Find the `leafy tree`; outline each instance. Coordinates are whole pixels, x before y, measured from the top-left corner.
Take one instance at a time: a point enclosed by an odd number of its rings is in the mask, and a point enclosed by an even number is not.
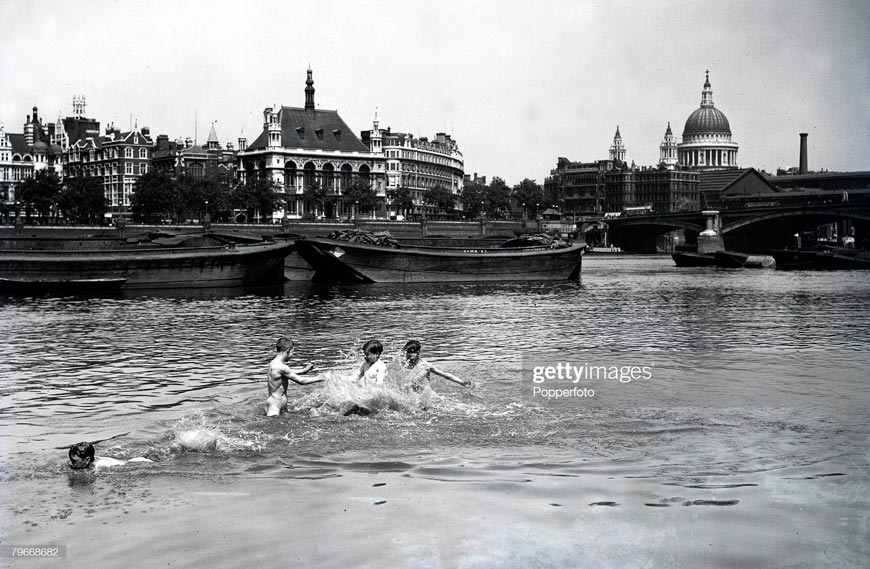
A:
[[[464,187],[461,194],[461,198],[466,213],[469,217],[473,217],[481,215],[486,202],[486,187],[482,184],[475,182]]]
[[[259,212],[264,223],[272,217],[273,213],[284,206],[284,196],[278,183],[269,178],[257,177],[249,178],[243,183],[237,185],[232,192],[230,202],[233,207],[246,210],[249,214]]]
[[[59,177],[53,169],[46,168],[37,172],[31,177],[26,179],[20,184],[18,194],[20,198],[27,206],[31,206],[37,210],[43,218],[48,218],[51,214],[51,208],[56,202],[58,194],[60,193],[61,185]]]
[[[230,209],[230,186],[225,182],[219,182],[213,178],[198,178],[186,174],[179,177],[177,181],[186,213],[185,217],[198,217],[205,214],[207,208],[209,213],[221,212]]]
[[[58,206],[67,219],[77,223],[83,221],[92,222],[103,215],[108,207],[103,188],[98,178],[90,177],[69,179],[60,192],[57,200]]]
[[[442,213],[451,213],[455,208],[455,196],[444,186],[439,184],[424,193],[424,201],[429,205],[433,206],[436,212]]]
[[[395,209],[397,213],[400,212],[407,216],[407,212],[413,210],[415,206],[411,192],[408,188],[400,187],[399,188],[388,190],[387,195]]]
[[[137,179],[131,199],[131,210],[136,217],[146,221],[151,221],[168,217],[183,218],[184,205],[178,183],[161,171],[151,170]]]
[[[325,188],[321,186],[320,182],[315,181],[303,189],[303,199],[307,206],[307,211],[312,211],[323,210],[325,216],[327,208],[331,210],[337,198],[335,194],[330,192]]]
[[[539,209],[546,209],[543,190],[540,185],[533,180],[526,178],[514,187],[512,196],[515,204],[521,208],[525,204],[524,208],[528,215],[535,217],[538,215]]]
[[[348,202],[358,205],[358,210],[367,212],[373,211],[378,202],[376,191],[372,188],[371,184],[360,178],[355,178],[348,188],[345,190],[344,195]]]
[[[511,209],[511,191],[503,179],[499,177],[494,177],[490,183],[485,189],[485,194],[486,210],[492,217],[499,218],[505,218]]]

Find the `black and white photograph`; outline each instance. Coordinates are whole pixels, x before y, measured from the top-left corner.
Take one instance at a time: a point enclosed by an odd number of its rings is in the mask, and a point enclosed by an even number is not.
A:
[[[53,569],[286,567],[310,569],[863,568],[870,566],[870,3],[865,0],[462,1],[0,0],[0,567]]]

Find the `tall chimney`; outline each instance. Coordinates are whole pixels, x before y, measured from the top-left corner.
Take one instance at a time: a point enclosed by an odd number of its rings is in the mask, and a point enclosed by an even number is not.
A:
[[[799,174],[808,174],[807,153],[807,141],[808,133],[800,133],[800,155],[799,170]]]

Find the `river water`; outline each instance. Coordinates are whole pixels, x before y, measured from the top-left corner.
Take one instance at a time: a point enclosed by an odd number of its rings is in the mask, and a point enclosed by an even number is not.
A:
[[[870,281],[866,272],[798,272],[676,268],[668,257],[586,257],[581,282],[330,286],[296,282],[269,289],[115,294],[97,297],[0,297],[0,463],[2,518],[0,565],[60,567],[149,566],[238,567],[260,562],[303,567],[865,567],[870,561],[869,499]],[[291,411],[277,419],[264,417],[265,369],[280,335],[295,339],[298,362],[312,361],[322,370],[348,371],[358,364],[364,340],[382,339],[390,373],[399,376],[400,349],[408,338],[423,343],[423,359],[476,384],[471,391],[437,378],[423,399],[395,388],[378,414],[344,416],[319,403],[338,386],[290,386]],[[153,459],[81,476],[66,467],[66,448],[80,440],[94,441],[101,456]],[[574,382],[566,374],[585,365],[640,373],[633,380],[608,376]],[[60,558],[15,560],[9,546],[63,545]],[[568,395],[572,387],[587,388],[586,396]]]

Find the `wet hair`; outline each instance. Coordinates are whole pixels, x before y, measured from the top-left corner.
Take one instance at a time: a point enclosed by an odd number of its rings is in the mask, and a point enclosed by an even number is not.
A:
[[[370,353],[378,355],[381,355],[383,351],[383,347],[382,343],[378,340],[369,340],[364,344],[362,348],[363,352],[367,354]]]
[[[286,337],[282,337],[277,340],[276,345],[276,351],[281,352],[285,351],[294,347],[293,341]]]
[[[95,450],[93,444],[86,442],[81,442],[71,446],[68,453],[71,462],[70,466],[75,469],[81,469],[86,468],[94,462],[95,456]],[[84,466],[78,466],[78,461],[85,461]]]
[[[419,353],[421,350],[421,345],[419,341],[415,340],[410,340],[404,345],[403,350],[404,352]]]

